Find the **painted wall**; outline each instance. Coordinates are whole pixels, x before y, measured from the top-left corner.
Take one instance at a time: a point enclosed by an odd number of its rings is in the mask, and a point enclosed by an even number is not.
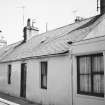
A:
[[[0,64],[0,91],[1,91],[5,92],[7,87],[7,70],[6,72],[7,67],[6,64]]]
[[[71,68],[69,56],[61,56],[57,57],[53,57],[45,59],[38,59],[28,60],[24,62],[27,63],[27,77],[26,82],[27,80],[26,87],[26,97],[27,99],[35,102],[40,103],[47,105],[71,105],[72,101],[71,83]],[[9,84],[8,86],[7,77],[7,63],[3,64],[0,65],[0,77],[1,75],[0,84],[0,91],[16,96],[20,97],[20,74],[21,68],[20,66],[22,62],[19,61],[17,62],[8,63],[12,65],[11,82],[10,86]],[[43,61],[48,61],[48,72],[47,79],[48,77],[47,86],[47,90],[43,89],[41,89],[41,79],[40,62]]]
[[[2,91],[2,92],[17,96],[20,96],[20,63],[19,62],[16,62],[12,63],[6,63],[0,64],[0,91]],[[8,84],[8,64],[11,64],[12,65],[11,78],[11,84]]]
[[[69,57],[68,56],[62,57],[55,57],[46,59],[34,60],[28,61],[29,66],[28,64],[27,86],[27,98],[33,101],[47,105],[72,105],[69,103],[72,103],[72,99],[71,96],[72,98],[71,89],[71,77],[70,73],[71,74]],[[40,61],[48,61],[48,75],[47,79],[48,77],[47,86],[47,90],[39,88],[41,87],[40,82],[40,78],[41,80],[40,75],[41,77],[40,72],[41,72],[40,69]],[[31,73],[30,71],[31,69]],[[31,78],[32,77],[34,78]]]
[[[105,96],[104,98],[92,96],[84,95],[77,94],[77,65],[76,56],[79,55],[95,54],[96,53],[103,53],[104,57],[104,62],[105,60],[105,39],[103,38],[98,38],[94,39],[88,40],[85,41],[76,43],[72,48],[72,52],[70,53],[72,53],[73,61],[73,90],[74,88],[73,95],[73,105],[105,105]],[[104,76],[104,82],[105,80],[105,74]],[[105,61],[104,64],[105,66]],[[104,71],[105,73],[105,68]],[[104,86],[105,88],[105,85]]]

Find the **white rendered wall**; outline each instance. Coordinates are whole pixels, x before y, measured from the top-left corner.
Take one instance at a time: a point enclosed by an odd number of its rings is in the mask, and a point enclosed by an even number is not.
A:
[[[105,42],[104,38],[97,38],[99,39],[94,39],[88,40],[81,42],[78,43],[73,46],[71,50],[73,51],[71,51],[73,58],[73,89],[74,87],[73,96],[73,105],[105,105],[105,97],[100,97],[85,95],[77,94],[77,63],[76,56],[79,55],[95,54],[96,53],[103,53],[104,57],[104,62],[105,60]],[[105,82],[105,74],[104,76],[104,84]],[[105,61],[104,63],[104,69],[105,67]],[[104,71],[105,73],[105,68]]]
[[[28,61],[29,66],[28,64],[27,86],[27,98],[31,100],[32,101],[33,101],[44,104],[49,105],[71,105],[72,101],[71,86],[71,74],[70,65],[70,61],[68,56],[64,56],[62,57],[53,57],[46,59],[42,59],[37,61],[37,60]],[[40,88],[40,61],[44,61],[42,60],[48,61],[48,74],[47,81],[48,79],[47,84],[47,90],[43,89]]]
[[[5,92],[7,88],[7,68],[6,64],[0,64],[0,91]]]
[[[13,63],[6,63],[0,64],[0,91],[3,92],[13,95],[18,96],[20,96],[20,62],[15,62]],[[11,76],[11,84],[8,84],[8,64],[11,64],[12,65]]]

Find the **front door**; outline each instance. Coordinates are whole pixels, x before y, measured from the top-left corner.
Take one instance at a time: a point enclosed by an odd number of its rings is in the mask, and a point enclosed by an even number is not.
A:
[[[26,72],[27,74],[26,70],[27,72],[27,67],[26,63],[22,63],[21,66],[21,81],[20,92],[20,96],[25,98],[26,96]]]

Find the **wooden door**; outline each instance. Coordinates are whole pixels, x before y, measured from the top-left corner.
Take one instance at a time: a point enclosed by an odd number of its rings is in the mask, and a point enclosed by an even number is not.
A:
[[[26,96],[26,79],[27,67],[26,63],[22,63],[21,66],[21,81],[20,92],[20,96],[25,98]]]

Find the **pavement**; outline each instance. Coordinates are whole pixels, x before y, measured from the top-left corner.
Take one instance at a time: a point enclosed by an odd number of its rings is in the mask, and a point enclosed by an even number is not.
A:
[[[23,98],[11,96],[11,95],[3,93],[0,92],[0,98],[8,101],[11,102],[21,105],[40,105],[42,104],[35,103],[27,100]],[[1,104],[0,103],[0,105],[1,105]]]

